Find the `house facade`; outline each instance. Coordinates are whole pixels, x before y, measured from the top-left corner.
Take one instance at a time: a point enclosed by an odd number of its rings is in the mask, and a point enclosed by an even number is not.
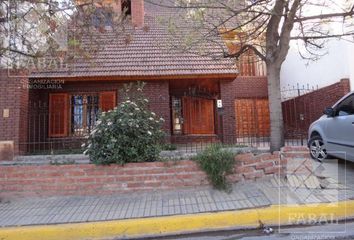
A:
[[[120,93],[124,84],[137,81],[145,82],[144,94],[149,100],[149,108],[165,120],[163,127],[167,136],[167,141],[172,143],[213,142],[235,143],[239,138],[252,137],[269,137],[269,115],[267,93],[267,82],[264,69],[253,61],[236,62],[232,59],[216,59],[211,56],[173,48],[168,45],[169,34],[167,29],[157,21],[158,14],[165,15],[167,10],[142,0],[124,1],[114,1],[115,11],[120,11],[128,4],[131,17],[130,25],[126,27],[129,34],[116,35],[109,31],[100,34],[105,41],[89,62],[79,56],[64,69],[36,71],[23,76],[3,70],[1,74],[0,105],[1,112],[0,135],[2,158],[5,159],[17,154],[38,153],[50,149],[80,148],[81,142],[94,126],[99,112],[111,110],[123,100]],[[210,43],[207,47],[212,50],[217,47]],[[42,84],[54,86],[42,88]]]

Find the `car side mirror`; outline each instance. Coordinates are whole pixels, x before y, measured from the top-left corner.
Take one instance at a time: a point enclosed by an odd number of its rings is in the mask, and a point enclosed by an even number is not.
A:
[[[329,107],[325,109],[323,113],[329,117],[334,117],[335,112],[333,108],[331,107]]]

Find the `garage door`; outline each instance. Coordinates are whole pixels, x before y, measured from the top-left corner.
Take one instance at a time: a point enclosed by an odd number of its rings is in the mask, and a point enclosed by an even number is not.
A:
[[[269,110],[268,103],[268,99],[236,99],[235,102],[236,127],[237,137],[265,137],[269,136],[270,130]]]

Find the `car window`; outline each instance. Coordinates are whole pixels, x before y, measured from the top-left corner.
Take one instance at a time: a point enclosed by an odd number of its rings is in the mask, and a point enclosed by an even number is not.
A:
[[[336,108],[336,116],[341,116],[354,115],[354,95],[350,95],[350,96],[342,101]]]

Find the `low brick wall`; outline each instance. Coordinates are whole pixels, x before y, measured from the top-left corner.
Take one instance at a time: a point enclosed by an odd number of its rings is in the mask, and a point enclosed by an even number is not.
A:
[[[59,165],[23,166],[2,166],[0,172],[0,196],[11,197],[42,196],[69,195],[93,195],[97,194],[101,195],[114,193],[144,191],[150,190],[169,189],[207,184],[206,177],[198,168],[193,161],[181,161],[176,164],[159,162],[145,163],[132,163],[121,166],[116,165],[104,166],[98,166],[91,164]]]
[[[342,79],[342,80],[334,84],[319,89],[314,91],[286,101],[282,102],[282,106],[285,129],[285,136],[288,138],[295,138],[299,136],[307,136],[308,131],[310,124],[316,120],[323,115],[323,111],[326,107],[330,107],[334,104],[341,98],[350,91],[350,84],[349,79]],[[300,114],[304,115],[303,116],[303,120],[301,120]]]
[[[131,163],[121,166],[116,165],[104,166],[98,166],[91,164],[55,165],[36,165],[24,166],[18,165],[4,166],[0,166],[0,198],[41,197],[45,196],[72,195],[98,195],[144,191],[178,189],[186,187],[191,187],[204,186],[209,184],[205,173],[201,170],[195,162],[187,160],[172,162]],[[274,154],[266,153],[256,155],[249,153],[237,155],[235,161],[234,173],[229,176],[229,180],[233,182],[255,179],[282,173],[284,169],[284,162],[281,160],[283,155],[276,151]]]

